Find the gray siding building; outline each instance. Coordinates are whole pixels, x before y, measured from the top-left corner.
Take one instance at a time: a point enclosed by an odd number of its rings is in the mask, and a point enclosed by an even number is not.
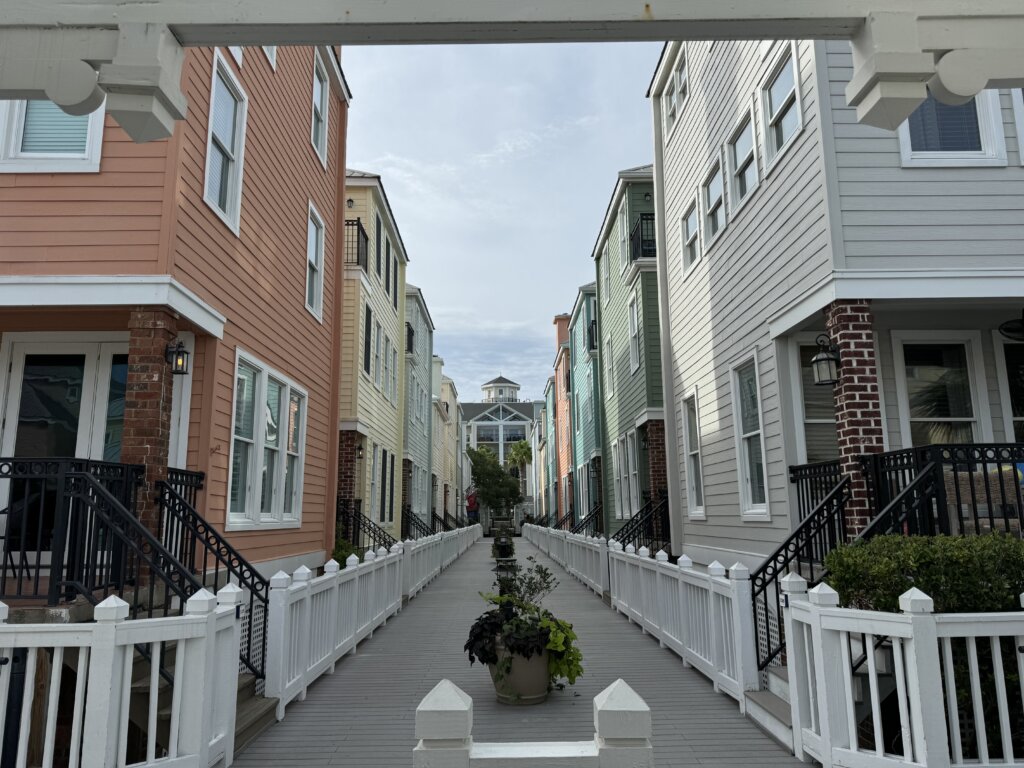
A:
[[[405,390],[406,396],[403,465],[403,511],[413,513],[429,527],[431,523],[431,484],[433,435],[432,430],[431,386],[434,326],[421,290],[415,286],[406,284],[406,297]]]

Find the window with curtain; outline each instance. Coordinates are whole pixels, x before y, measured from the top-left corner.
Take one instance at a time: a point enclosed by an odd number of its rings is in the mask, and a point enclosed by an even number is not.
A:
[[[914,446],[951,443],[968,443],[974,440],[976,419],[973,402],[966,344],[960,343],[915,343],[903,343],[904,371],[909,409],[910,441]]]
[[[977,100],[973,98],[963,105],[949,105],[941,103],[929,93],[925,101],[913,112],[908,120],[908,124],[911,146],[914,151],[943,152],[973,152],[982,150],[982,140]]]
[[[105,109],[101,107],[92,114],[80,116],[69,115],[54,103],[47,100],[13,100],[0,102],[0,172],[37,173],[64,173],[95,172],[99,170]]]

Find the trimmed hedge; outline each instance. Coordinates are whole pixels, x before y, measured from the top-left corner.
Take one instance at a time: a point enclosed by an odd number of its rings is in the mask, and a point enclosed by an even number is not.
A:
[[[898,596],[915,586],[933,598],[935,613],[1016,611],[1021,609],[1019,597],[1024,590],[1024,541],[1012,536],[997,533],[981,536],[938,536],[932,537],[888,535],[840,547],[827,555],[825,561],[829,574],[824,580],[838,592],[842,606],[892,612],[899,612]]]

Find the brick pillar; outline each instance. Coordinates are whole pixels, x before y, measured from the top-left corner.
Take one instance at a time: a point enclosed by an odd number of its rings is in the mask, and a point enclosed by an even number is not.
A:
[[[412,461],[409,459],[403,459],[402,470],[402,510],[404,515],[407,510],[411,510],[412,471]]]
[[[358,472],[361,463],[358,457],[358,450],[362,440],[362,435],[352,430],[341,430],[339,434],[338,475],[337,498],[350,501],[356,498]]]
[[[861,470],[860,459],[861,454],[881,452],[883,448],[883,415],[881,407],[879,379],[873,334],[873,317],[869,300],[847,300],[834,302],[824,309],[827,333],[840,352],[839,380],[834,389],[835,407],[841,471],[851,477],[851,501],[846,510],[848,534],[852,537],[865,527],[873,516],[866,479]]]
[[[603,506],[603,486],[602,459],[599,455],[592,459],[591,463],[594,468],[595,475],[593,484],[596,492],[594,501]]]
[[[650,420],[646,423],[648,468],[649,476],[649,485],[652,500],[657,503],[667,495],[667,474],[664,420]]]
[[[129,346],[121,461],[128,464],[139,464],[145,466],[145,480],[138,496],[138,518],[154,533],[159,533],[159,511],[156,499],[156,481],[166,479],[169,456],[173,375],[165,357],[166,349],[177,338],[177,318],[166,308],[140,307],[131,312],[129,320]]]

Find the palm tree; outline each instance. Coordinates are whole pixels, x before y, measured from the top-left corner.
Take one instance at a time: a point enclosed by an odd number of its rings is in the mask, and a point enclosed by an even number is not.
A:
[[[506,453],[506,463],[516,468],[519,479],[521,490],[525,496],[526,483],[525,482],[525,466],[532,463],[532,449],[529,442],[524,439],[513,444]]]

